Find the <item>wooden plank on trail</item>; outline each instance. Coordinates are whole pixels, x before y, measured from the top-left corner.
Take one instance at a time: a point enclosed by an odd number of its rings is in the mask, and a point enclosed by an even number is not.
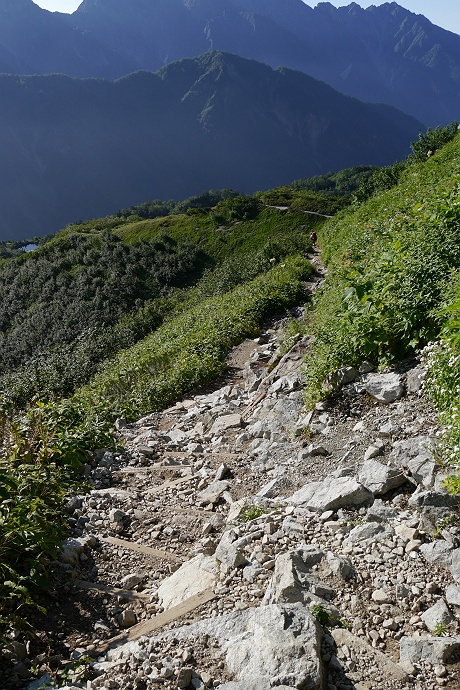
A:
[[[100,537],[100,541],[141,553],[145,555],[172,561],[178,563],[182,563],[184,559],[178,558],[175,554],[136,543],[112,537]]]
[[[194,467],[191,465],[181,465],[183,464],[171,465],[155,464],[150,466],[144,467],[126,467],[116,471],[112,474],[114,474],[144,475],[149,474],[153,471],[171,471],[190,470]]]
[[[190,598],[179,604],[169,609],[149,620],[136,624],[127,631],[120,634],[99,646],[91,652],[91,656],[98,656],[106,653],[109,649],[113,649],[130,641],[136,640],[143,636],[148,635],[175,620],[191,612],[197,608],[213,600],[216,596],[210,588],[203,592]]]
[[[79,580],[75,580],[74,583],[78,588],[88,591],[95,591],[112,596],[120,596],[128,600],[135,600],[140,601],[148,599],[149,595],[142,593],[121,589],[100,583],[95,583]]]
[[[174,480],[167,481],[162,484],[147,490],[146,493],[150,495],[161,493],[165,490],[169,488],[173,488],[182,484],[188,482],[193,479],[198,479],[201,477],[198,475],[187,475],[186,477],[182,477]]]
[[[165,456],[180,457],[189,457],[194,455],[198,455],[202,456],[206,458],[219,457],[237,457],[242,454],[234,452],[226,451],[213,451],[209,453],[202,453],[186,451],[165,451],[164,454]]]

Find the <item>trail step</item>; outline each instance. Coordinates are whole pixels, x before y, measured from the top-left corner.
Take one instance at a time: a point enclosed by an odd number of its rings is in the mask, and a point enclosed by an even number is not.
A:
[[[178,605],[171,608],[156,616],[152,619],[136,624],[127,631],[110,639],[90,652],[92,656],[98,656],[106,653],[109,649],[113,649],[130,641],[136,640],[145,635],[147,635],[175,620],[189,613],[199,607],[213,600],[216,596],[210,588],[201,593],[193,596]]]
[[[131,550],[149,556],[166,560],[177,563],[183,563],[183,559],[179,558],[173,553],[157,549],[133,542],[128,541],[113,537],[100,537],[100,541]]]
[[[166,481],[162,484],[147,490],[146,493],[150,495],[161,493],[165,490],[169,488],[173,488],[182,484],[190,481],[193,479],[201,479],[201,475],[187,475],[186,477],[182,477],[175,480]]]
[[[191,469],[194,467],[191,465],[183,465],[179,464],[175,465],[169,465],[155,464],[150,466],[144,467],[126,467],[116,471],[114,474],[142,475],[147,474],[154,470],[167,471],[176,471],[184,469]]]
[[[129,590],[125,590],[110,586],[103,583],[96,583],[79,580],[75,580],[74,583],[78,588],[88,591],[95,591],[112,596],[120,596],[127,600],[144,601],[148,599],[150,595]]]

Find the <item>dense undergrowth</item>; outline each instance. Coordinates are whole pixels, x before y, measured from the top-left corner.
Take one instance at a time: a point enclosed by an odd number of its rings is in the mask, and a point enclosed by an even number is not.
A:
[[[444,462],[460,466],[460,427],[458,413],[460,405],[460,135],[452,139],[457,127],[449,126],[449,143],[439,142],[440,150],[436,153],[423,142],[414,146],[414,155],[398,171],[399,183],[387,191],[377,191],[365,202],[349,209],[322,227],[320,241],[329,271],[327,284],[317,296],[313,308],[311,328],[316,338],[314,349],[306,364],[307,401],[312,402],[325,393],[324,383],[328,373],[343,365],[359,365],[365,358],[381,369],[419,351],[443,335],[443,343],[431,346],[425,351],[430,365],[425,385],[426,392],[440,412],[446,430],[440,455]]]

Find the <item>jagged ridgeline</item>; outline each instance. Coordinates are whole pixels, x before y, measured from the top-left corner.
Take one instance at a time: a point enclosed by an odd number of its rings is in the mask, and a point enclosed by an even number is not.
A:
[[[304,213],[304,209],[330,215],[348,203],[342,198],[322,195],[293,187],[279,189],[253,197],[243,197],[232,191],[212,192],[178,203],[157,201],[122,210],[112,216],[69,227],[34,251],[5,261],[0,266],[0,385],[6,399],[22,406],[37,395],[43,400],[70,395],[79,386],[88,382],[103,361],[134,344],[158,327],[162,322],[210,297],[222,294],[268,270],[288,255],[306,248],[308,241],[308,228],[322,222],[322,217]],[[282,204],[284,209],[270,208]]]

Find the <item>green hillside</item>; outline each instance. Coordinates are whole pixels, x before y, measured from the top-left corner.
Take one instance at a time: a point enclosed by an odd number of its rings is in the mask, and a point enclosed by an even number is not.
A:
[[[305,365],[308,404],[329,393],[324,383],[329,373],[341,365],[359,364],[364,358],[381,368],[424,350],[429,366],[425,389],[441,413],[446,430],[441,458],[455,467],[460,463],[460,426],[457,416],[460,392],[460,137],[452,125],[444,138],[434,131],[422,136],[408,162],[377,171],[364,170],[359,184],[356,171],[324,181],[330,193],[317,194],[304,181],[249,197],[227,194],[210,207],[188,205],[184,214],[166,207],[157,218],[150,205],[67,228],[31,253],[4,259],[0,266],[1,323],[0,360],[2,452],[0,463],[0,540],[0,632],[26,625],[28,607],[33,605],[35,589],[45,581],[47,565],[66,529],[61,506],[78,481],[78,469],[92,450],[112,444],[114,418],[123,414],[129,421],[162,408],[225,372],[225,358],[231,347],[256,334],[266,318],[306,302],[305,283],[313,269],[305,257],[311,229],[315,227],[328,273],[326,283],[316,296],[302,327],[316,337]],[[339,182],[346,193],[342,197],[331,191]],[[426,346],[443,335],[441,344]]]
[[[343,365],[356,365],[367,359],[380,368],[393,364],[408,355],[422,352],[429,366],[424,390],[440,412],[446,430],[442,460],[455,468],[460,466],[460,424],[457,410],[460,404],[460,134],[453,140],[432,156],[430,151],[412,161],[400,174],[399,184],[362,204],[352,207],[322,227],[320,235],[323,259],[328,266],[328,279],[323,290],[318,293],[312,308],[310,327],[316,337],[313,351],[305,365],[307,379],[306,404],[328,393],[325,381],[330,372]],[[460,487],[460,482],[452,480],[452,487]]]

